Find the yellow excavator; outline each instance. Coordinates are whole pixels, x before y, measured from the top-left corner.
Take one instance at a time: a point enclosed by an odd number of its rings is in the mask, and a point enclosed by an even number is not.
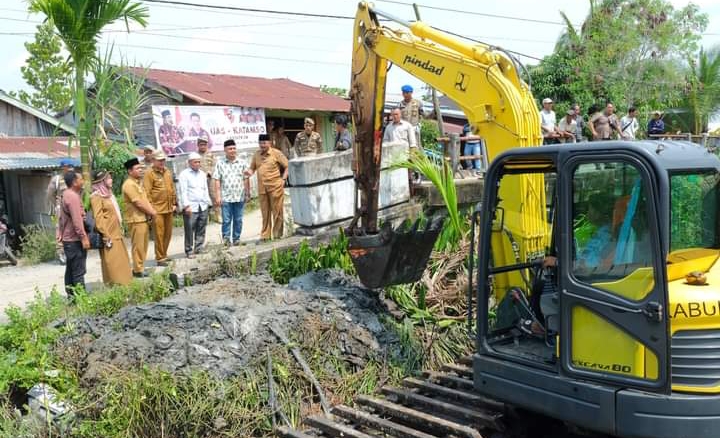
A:
[[[720,160],[710,149],[687,142],[645,141],[614,141],[533,147],[542,143],[538,113],[529,87],[521,78],[521,66],[509,53],[488,45],[467,43],[418,21],[406,22],[360,2],[355,20],[351,93],[356,142],[357,179],[362,197],[349,247],[362,283],[374,287],[416,280],[423,268],[437,234],[437,225],[411,230],[377,229],[377,206],[385,84],[389,64],[399,67],[453,99],[463,110],[476,133],[484,140],[491,164],[485,174],[483,199],[477,223],[477,263],[471,261],[476,352],[470,357],[425,375],[425,379],[407,378],[401,388],[381,388],[385,398],[357,397],[357,407],[335,406],[332,418],[312,417],[305,420],[312,428],[306,432],[282,431],[283,436],[387,436],[410,437],[453,436],[567,436],[516,430],[528,417],[551,419],[586,433],[626,437],[667,438],[708,438],[720,436],[720,228]],[[391,29],[380,24],[379,17],[401,24],[403,29]]]

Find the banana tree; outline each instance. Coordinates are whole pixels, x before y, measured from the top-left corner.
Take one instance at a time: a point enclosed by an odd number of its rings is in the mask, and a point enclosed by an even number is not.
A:
[[[88,135],[88,127],[86,121],[86,99],[85,76],[90,66],[96,59],[98,41],[105,27],[119,20],[124,20],[128,33],[130,29],[130,23],[133,22],[145,27],[149,16],[147,7],[129,0],[29,0],[29,10],[34,13],[43,13],[49,21],[53,22],[58,35],[64,44],[75,70],[75,110],[78,122],[78,131],[83,175],[86,181],[90,181],[90,159]]]

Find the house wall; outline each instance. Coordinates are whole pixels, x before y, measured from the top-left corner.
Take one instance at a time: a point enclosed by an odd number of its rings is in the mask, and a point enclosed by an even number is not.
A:
[[[5,199],[7,203],[9,222],[15,226],[33,224],[38,224],[48,228],[54,227],[50,215],[50,206],[47,201],[46,194],[51,175],[48,171],[3,171],[3,176],[5,192]]]
[[[280,119],[285,125],[287,134],[291,142],[294,140],[295,135],[303,129],[303,121],[306,116],[314,119],[316,124],[316,131],[322,135],[325,152],[332,150],[335,137],[334,122],[334,112],[303,111],[270,109],[266,108],[265,113],[266,118]],[[198,103],[190,100],[179,93],[159,87],[147,87],[146,91],[149,95],[147,104],[142,107],[135,120],[135,125],[134,129],[137,141],[141,144],[151,144],[157,147],[152,112],[152,105],[199,105]]]
[[[51,136],[55,134],[65,134],[65,132],[55,127],[55,126],[3,101],[0,101],[0,132],[10,137],[17,136],[31,136],[42,137]]]

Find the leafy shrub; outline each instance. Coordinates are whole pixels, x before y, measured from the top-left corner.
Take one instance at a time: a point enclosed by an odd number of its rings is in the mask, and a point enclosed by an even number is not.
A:
[[[73,330],[72,318],[81,315],[112,315],[125,306],[157,301],[169,295],[171,289],[167,276],[154,275],[150,281],[134,282],[127,286],[117,286],[88,295],[82,291],[76,295],[76,305],[70,305],[63,295],[54,289],[46,299],[38,292],[32,302],[28,303],[24,309],[13,305],[5,310],[8,321],[5,325],[0,325],[0,394],[5,393],[12,387],[28,389],[37,383],[44,382],[63,392],[77,384],[71,370],[66,369],[63,360],[52,353],[53,346],[62,335]],[[48,377],[44,372],[53,369],[62,370],[54,377]]]
[[[442,133],[440,132],[436,121],[432,120],[421,120],[420,125],[420,132],[421,144],[423,148],[430,149],[436,149],[437,143],[437,138],[441,136]]]
[[[124,167],[124,162],[135,156],[132,151],[127,145],[120,143],[112,143],[107,149],[95,156],[93,164],[93,169],[100,169],[110,171],[113,177],[113,191],[118,198],[122,198],[121,193],[121,188],[122,184],[127,177],[127,173]]]
[[[304,240],[299,246],[297,251],[290,250],[279,252],[274,249],[268,268],[271,277],[278,283],[287,284],[291,278],[313,271],[324,269],[337,268],[351,275],[355,273],[354,266],[347,250],[347,238],[342,232],[327,245],[321,245],[316,249],[311,248]]]
[[[53,260],[56,256],[56,242],[54,229],[48,229],[36,224],[22,226],[24,235],[21,237],[22,255],[31,265]]]

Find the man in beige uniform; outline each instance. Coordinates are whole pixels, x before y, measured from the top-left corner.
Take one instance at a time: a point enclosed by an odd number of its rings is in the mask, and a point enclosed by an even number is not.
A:
[[[160,150],[153,155],[154,161],[152,168],[145,172],[143,184],[149,200],[153,207],[157,213],[153,227],[154,231],[155,253],[156,261],[159,266],[163,266],[167,265],[168,259],[167,252],[172,235],[173,221],[173,215],[177,209],[177,202],[175,186],[171,172],[165,166],[166,157],[164,151]]]
[[[198,153],[200,155],[201,159],[200,169],[206,173],[210,198],[213,206],[215,204],[212,177],[216,163],[216,158],[209,150],[208,137],[203,135],[197,139]],[[219,223],[221,222],[220,214],[217,208],[211,207],[211,216],[213,220]]]
[[[312,118],[305,118],[304,123],[304,130],[296,135],[294,143],[294,152],[295,156],[299,157],[315,155],[323,152],[322,141],[320,134],[313,131],[315,124]]]
[[[401,119],[411,124],[416,134],[416,143],[419,147],[421,145],[420,138],[420,121],[423,115],[422,103],[417,99],[413,99],[413,88],[409,85],[405,85],[401,87],[403,100],[399,102],[397,108],[401,109]]]
[[[133,158],[123,163],[128,173],[128,177],[122,186],[122,190],[125,210],[125,218],[131,240],[132,268],[134,277],[143,277],[147,275],[144,272],[144,262],[146,258],[149,234],[149,222],[156,214],[155,210],[149,202],[142,184],[143,166],[137,158]]]
[[[284,187],[288,174],[288,161],[280,151],[271,147],[270,137],[266,134],[260,134],[259,139],[260,149],[255,153],[251,161],[250,169],[245,172],[246,180],[255,173],[257,173],[258,191],[263,224],[261,238],[265,240],[270,239],[271,235],[275,240],[283,236],[283,215]],[[249,191],[246,191],[246,200],[249,199]]]

